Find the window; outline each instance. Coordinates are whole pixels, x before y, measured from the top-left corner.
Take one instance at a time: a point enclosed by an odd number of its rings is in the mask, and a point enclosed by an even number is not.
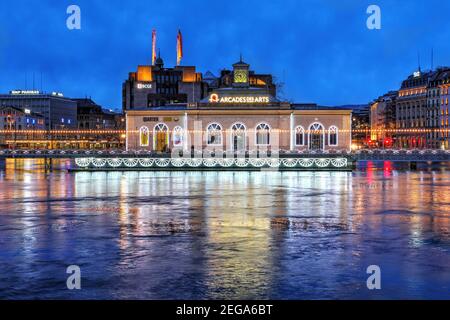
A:
[[[325,138],[324,127],[319,123],[313,123],[309,128],[309,148],[312,150],[323,150],[324,148]]]
[[[337,146],[338,144],[338,128],[335,126],[331,126],[328,131],[329,145],[332,146]]]
[[[140,131],[140,145],[141,147],[145,147],[149,146],[149,130],[148,128],[144,126],[145,127],[141,127],[139,131]],[[86,128],[88,127],[87,125]]]
[[[178,126],[173,129],[173,145],[176,147],[182,146],[183,144],[183,135],[184,131],[182,127]]]
[[[231,145],[233,146],[233,150],[236,151],[241,151],[245,150],[246,142],[246,128],[244,124],[240,123],[236,123],[231,127],[232,133],[231,138],[232,140]]]
[[[269,145],[270,143],[270,127],[269,125],[265,123],[260,123],[262,124],[257,125],[256,130],[256,144],[259,145]]]
[[[207,128],[207,144],[210,145],[222,145],[222,129],[221,125],[216,123],[211,123]]]
[[[163,123],[158,123],[160,124],[155,125],[154,130],[154,142],[153,140],[154,146],[154,151],[161,152],[166,152],[169,144],[169,129],[167,125]]]
[[[295,145],[298,146],[304,146],[305,142],[304,135],[305,137],[305,131],[303,127],[299,126],[295,128]]]

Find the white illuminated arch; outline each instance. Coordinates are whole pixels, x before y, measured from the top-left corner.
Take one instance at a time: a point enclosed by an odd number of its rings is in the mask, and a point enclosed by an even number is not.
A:
[[[184,135],[184,131],[182,127],[181,126],[177,126],[173,129],[172,140],[174,147],[182,147],[183,145]]]
[[[238,122],[239,123],[234,123],[231,127],[230,144],[231,148],[236,151],[242,151],[246,149],[246,144],[247,130],[246,126],[242,123]],[[235,150],[235,148],[234,141],[235,137],[240,137],[243,141],[243,143],[242,148],[237,147],[237,150]]]
[[[315,132],[321,132],[322,146],[323,147],[320,149],[324,150],[325,148],[325,127],[319,122],[315,122],[309,126],[308,139],[308,148],[311,149],[311,140],[312,134],[318,134]]]
[[[221,146],[223,142],[223,138],[222,127],[219,123],[212,123],[207,126],[206,135],[206,142],[208,146]]]
[[[270,145],[270,136],[271,128],[269,124],[265,123],[259,123],[255,128],[255,139],[256,145]]]
[[[159,132],[163,132],[166,134],[165,139],[166,140],[165,142],[168,147],[169,143],[169,128],[166,124],[162,123],[159,123],[155,125],[153,129],[153,150],[156,150],[157,148],[157,135]]]
[[[139,145],[142,147],[148,147],[149,145],[149,139],[150,141],[149,132],[150,132],[148,127],[144,126],[142,126],[139,130]]]
[[[339,130],[337,126],[331,126],[328,130],[328,145],[331,146],[338,146],[339,143],[338,138],[338,134]],[[332,136],[334,135],[335,137]]]
[[[301,126],[297,126],[295,129],[295,145],[298,146],[304,146],[305,144],[305,129]],[[299,141],[300,140],[302,141]]]

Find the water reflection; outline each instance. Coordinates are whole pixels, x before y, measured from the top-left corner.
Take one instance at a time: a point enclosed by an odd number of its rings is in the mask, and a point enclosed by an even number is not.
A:
[[[184,298],[244,299],[267,298],[449,298],[450,280],[450,196],[448,192],[450,177],[445,171],[397,171],[393,164],[369,165],[358,172],[262,172],[258,173],[238,172],[159,172],[85,172],[45,171],[39,162],[7,162],[0,178],[0,298],[146,298],[155,299]],[[65,267],[75,263],[82,268],[83,290],[76,292],[65,290]],[[368,291],[365,286],[367,265],[379,264],[383,274],[383,290],[379,292]],[[60,166],[64,169],[68,164],[62,159]]]

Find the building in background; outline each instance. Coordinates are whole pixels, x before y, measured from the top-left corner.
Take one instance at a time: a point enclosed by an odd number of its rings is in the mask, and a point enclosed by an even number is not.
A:
[[[398,91],[392,91],[375,100],[370,106],[370,125],[371,131],[370,140],[372,144],[377,147],[390,148],[394,146],[396,137],[396,102],[398,95]]]
[[[197,72],[195,66],[177,66],[173,68],[165,68],[162,58],[159,56],[156,60],[153,66],[144,65],[138,66],[137,72],[131,72],[127,80],[123,83],[122,90],[123,101],[122,102],[123,110],[143,109],[153,107],[197,102],[207,96],[207,87],[206,83],[202,81],[202,74]]]
[[[196,103],[166,105],[165,107],[156,106],[138,109],[127,110],[127,149],[132,150],[146,150],[156,152],[167,152],[174,149],[191,151],[197,146],[213,152],[224,150],[236,152],[242,152],[258,150],[282,150],[291,152],[351,150],[351,109],[320,107],[314,104],[293,104],[281,101],[271,94],[272,90],[268,87],[255,87],[250,79],[249,65],[241,61],[233,65],[233,76],[229,86],[216,88],[210,92],[208,96]],[[199,138],[198,145],[193,139]]]
[[[398,148],[435,148],[449,148],[448,123],[448,89],[450,85],[450,68],[440,67],[435,70],[423,72],[419,69],[403,81],[399,90],[390,92],[373,101],[370,108],[371,140],[375,141],[378,147],[392,146]]]
[[[435,131],[431,138],[433,138],[433,146],[445,149],[449,149],[449,98],[450,76],[450,68],[438,68],[430,82],[427,95],[428,97],[428,108],[433,117],[431,117],[429,125]]]
[[[352,149],[359,149],[369,147],[370,143],[370,132],[369,109],[369,104],[362,104],[360,105],[346,105],[334,107],[341,109],[347,109],[352,111]]]
[[[396,125],[397,131],[396,146],[400,148],[421,148],[432,147],[430,143],[427,139],[427,134],[426,130],[420,130],[428,127],[430,113],[428,109],[427,94],[429,81],[433,75],[432,71],[422,72],[419,70],[402,82],[398,95],[396,110]]]
[[[40,137],[42,135],[33,133],[33,130],[45,130],[45,118],[40,114],[35,113],[28,109],[23,109],[15,107],[3,106],[0,109],[0,130],[6,131],[0,135],[0,148],[11,148],[28,144],[29,139],[36,137]]]
[[[0,107],[5,106],[18,108],[23,110],[27,109],[34,113],[43,115],[45,122],[45,128],[49,130],[52,129],[73,129],[77,128],[77,106],[76,102],[63,96],[63,94],[54,92],[49,94],[34,90],[15,90],[7,94],[0,94]]]
[[[108,129],[116,130],[124,129],[124,118],[123,114],[119,114],[112,111],[104,109],[99,105],[89,98],[84,98],[82,99],[73,99],[77,104],[77,112],[78,128],[80,129],[87,130],[91,129],[95,130]]]
[[[45,130],[45,121],[44,117],[40,114],[33,112],[29,109],[23,109],[15,107],[5,106],[0,106],[0,128],[4,130]]]

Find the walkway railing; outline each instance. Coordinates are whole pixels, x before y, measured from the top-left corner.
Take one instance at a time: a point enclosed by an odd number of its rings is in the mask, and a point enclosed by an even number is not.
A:
[[[312,150],[298,151],[280,150],[278,153],[280,157],[285,158],[295,157],[302,158],[315,157],[313,158],[328,157],[342,157],[351,158],[357,161],[450,161],[450,150],[426,149],[409,150],[405,149],[400,150],[392,149],[366,149],[354,151],[342,150],[323,150],[311,151]],[[166,158],[171,156],[171,153],[158,153],[146,150],[130,150],[126,151],[120,149],[100,150],[15,150],[4,149],[0,151],[0,158],[69,158],[92,157],[118,157],[122,158],[127,157],[139,157]],[[254,156],[258,151],[237,152],[235,156],[247,157]],[[195,156],[201,155],[201,152],[196,152]],[[220,155],[216,153],[216,157]]]

